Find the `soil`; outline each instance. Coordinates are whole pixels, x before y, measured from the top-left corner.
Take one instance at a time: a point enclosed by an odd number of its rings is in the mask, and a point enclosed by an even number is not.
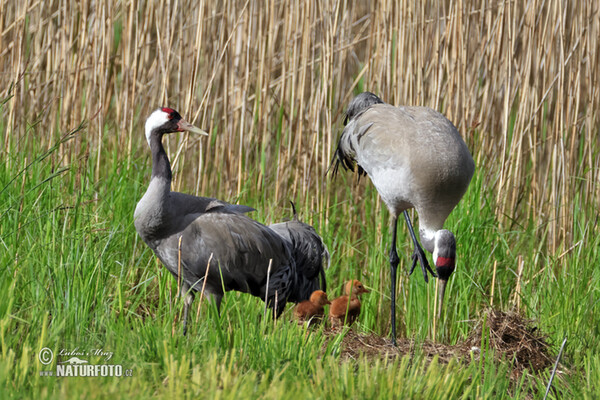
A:
[[[393,358],[413,355],[418,344],[419,350],[429,361],[437,355],[439,363],[447,363],[454,358],[466,363],[479,358],[479,351],[482,341],[482,332],[486,332],[486,340],[493,351],[495,359],[499,362],[510,362],[512,368],[511,379],[519,379],[525,370],[532,372],[538,372],[552,366],[554,359],[550,353],[551,347],[547,341],[547,336],[540,332],[531,320],[526,319],[514,312],[504,312],[490,309],[478,320],[472,333],[465,341],[452,345],[427,341],[417,344],[413,340],[405,338],[397,338],[397,346],[393,346],[389,337],[383,337],[373,334],[364,334],[355,332],[354,328],[347,330],[342,339],[341,348],[341,358],[345,360],[350,359],[356,359],[363,355],[369,358]],[[330,341],[337,339],[344,330],[327,328],[324,333],[329,337],[326,344]]]

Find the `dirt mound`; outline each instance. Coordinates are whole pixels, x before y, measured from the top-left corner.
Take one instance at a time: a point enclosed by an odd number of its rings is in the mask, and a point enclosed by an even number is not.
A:
[[[487,310],[484,318],[479,321],[474,331],[465,342],[467,348],[481,346],[485,323],[486,340],[489,341],[489,347],[494,350],[495,357],[499,360],[503,359],[510,362],[513,366],[513,374],[520,376],[525,368],[534,371],[540,371],[551,366],[554,361],[550,354],[550,346],[547,341],[547,335],[540,332],[531,320],[526,319],[514,312],[504,312],[496,310]]]
[[[478,358],[479,349],[482,343],[482,334],[485,330],[485,338],[497,361],[506,360],[512,364],[512,378],[519,378],[525,369],[532,371],[539,371],[551,366],[553,362],[550,352],[550,346],[546,340],[547,336],[543,334],[533,325],[533,321],[524,318],[515,313],[507,313],[496,310],[488,310],[478,321],[473,332],[465,341],[452,346],[441,343],[426,341],[418,344],[420,352],[424,354],[426,358],[432,360],[436,355],[441,363],[448,363],[453,357],[468,363],[472,358],[472,352]],[[403,338],[397,338],[397,347],[393,346],[390,339],[373,334],[360,334],[351,329],[345,332],[340,329],[326,329],[324,333],[328,336],[326,347],[333,340],[339,340],[341,335],[340,351],[342,359],[356,359],[361,355],[371,358],[391,358],[414,354],[416,347],[414,340]]]

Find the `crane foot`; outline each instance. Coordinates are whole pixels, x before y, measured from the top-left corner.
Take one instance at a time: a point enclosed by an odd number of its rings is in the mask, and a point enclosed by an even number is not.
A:
[[[428,281],[428,270],[433,277],[437,277],[436,273],[432,270],[422,249],[420,246],[416,246],[412,255],[412,265],[410,269],[409,274],[410,275],[412,274],[416,266],[418,260],[421,267],[422,271],[426,284]]]

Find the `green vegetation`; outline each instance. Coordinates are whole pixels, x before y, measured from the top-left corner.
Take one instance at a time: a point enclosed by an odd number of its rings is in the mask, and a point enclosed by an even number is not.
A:
[[[136,158],[129,165],[116,154],[103,154],[104,159],[111,160],[95,182],[95,159],[81,159],[68,166],[58,167],[58,143],[47,151],[30,138],[27,152],[10,152],[10,159],[0,165],[2,262],[1,289],[5,300],[0,303],[0,337],[2,345],[0,380],[5,398],[16,396],[123,397],[174,396],[213,398],[261,397],[268,398],[324,397],[375,398],[381,396],[408,398],[478,398],[540,396],[550,371],[510,381],[510,365],[490,361],[445,365],[429,361],[415,345],[416,355],[390,361],[368,358],[343,361],[336,340],[326,341],[321,328],[309,334],[291,321],[290,311],[275,323],[262,317],[263,302],[250,296],[231,292],[225,297],[220,318],[209,304],[203,303],[187,337],[181,337],[181,303],[175,299],[176,282],[138,238],[132,223],[132,210],[145,189],[149,171],[147,157]],[[562,375],[554,382],[555,397],[593,397],[597,392],[594,378],[600,374],[597,338],[600,323],[597,311],[599,271],[588,266],[598,263],[598,238],[590,239],[561,256],[547,257],[540,251],[535,228],[523,228],[501,233],[493,213],[493,205],[479,173],[448,224],[458,233],[461,263],[450,283],[447,308],[436,340],[452,344],[466,337],[484,308],[489,306],[493,263],[498,263],[494,306],[509,310],[517,301],[542,331],[549,333],[556,352],[563,336],[569,337]],[[349,234],[358,222],[333,205],[328,218],[337,224],[318,225],[318,215],[307,216],[324,236],[335,261],[327,273],[332,292],[338,291],[346,278],[360,277],[376,290],[365,297],[358,331],[386,336],[389,332],[389,296],[385,244],[387,215],[376,211],[377,195],[368,187],[362,203],[376,222],[367,224],[365,233],[356,239]],[[38,352],[48,345],[56,354],[62,349],[103,349],[114,353],[112,362],[134,370],[132,378],[59,378],[38,376],[46,368],[37,361]],[[432,336],[434,284],[425,285],[421,277],[401,275],[399,302],[400,335],[420,342]],[[257,190],[246,193],[244,202],[268,211],[270,203]],[[578,241],[589,235],[593,221],[582,220],[576,235]],[[520,298],[515,299],[516,272],[520,261],[524,264]],[[85,140],[85,127],[64,136],[59,142]],[[401,267],[406,271],[410,246],[408,236],[399,236],[406,255]],[[555,267],[563,261],[570,266],[569,274]],[[281,209],[273,220],[286,218],[290,211]],[[271,222],[262,210],[254,216],[261,221]],[[102,364],[103,357],[91,357],[89,362]],[[359,203],[349,191],[348,203]]]

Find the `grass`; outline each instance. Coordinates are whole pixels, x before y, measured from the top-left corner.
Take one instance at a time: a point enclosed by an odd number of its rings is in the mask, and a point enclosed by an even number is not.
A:
[[[114,153],[103,156],[115,163],[95,182],[94,157],[79,159],[71,165],[56,169],[57,145],[49,151],[31,139],[28,153],[11,153],[13,169],[3,162],[0,171],[2,194],[2,275],[0,282],[5,301],[0,302],[0,338],[2,345],[0,380],[4,398],[37,396],[48,397],[166,397],[175,396],[215,398],[256,398],[337,397],[372,398],[385,394],[405,398],[480,398],[541,396],[550,371],[526,376],[516,383],[510,379],[510,366],[489,360],[465,365],[429,363],[422,353],[391,361],[364,359],[342,360],[336,340],[326,343],[321,329],[309,334],[291,322],[289,312],[275,323],[262,317],[262,301],[247,295],[230,293],[225,296],[221,317],[205,303],[186,338],[181,336],[181,304],[174,298],[176,283],[135,234],[131,214],[148,178],[148,160],[144,157],[133,159],[130,167]],[[593,382],[599,373],[597,293],[600,274],[588,266],[598,262],[598,238],[593,238],[555,257],[541,253],[537,238],[545,228],[532,226],[506,231],[499,229],[494,213],[493,195],[486,190],[482,177],[478,172],[466,196],[448,222],[459,238],[460,265],[449,285],[445,314],[436,340],[453,344],[469,335],[474,322],[490,304],[492,263],[498,263],[493,305],[506,309],[517,307],[537,320],[538,328],[548,333],[556,351],[563,337],[569,337],[562,375],[555,382],[553,397],[595,397],[598,389]],[[366,224],[332,206],[328,224],[318,225],[319,215],[302,212],[302,216],[312,222],[323,235],[335,261],[326,273],[333,293],[350,277],[359,277],[375,289],[366,296],[358,330],[383,335],[389,334],[389,283],[386,256],[387,214],[376,211],[379,200],[367,182],[363,199],[354,199],[351,191],[342,203],[351,208],[360,202],[374,219]],[[47,345],[57,353],[62,349],[101,349],[114,353],[113,362],[135,371],[132,378],[55,378],[38,376],[45,369],[37,360],[38,351]],[[421,277],[401,273],[398,303],[401,336],[420,341],[432,338],[434,284],[425,285]],[[249,190],[245,202],[259,205],[255,218],[267,222],[290,216],[287,206],[268,212],[269,199]],[[578,241],[588,237],[595,221],[582,218],[574,234]],[[401,267],[406,272],[411,248],[404,228],[398,240],[405,249]],[[527,266],[520,279],[521,295],[515,300],[516,271],[520,257]],[[85,128],[74,132],[69,140],[85,140]],[[354,224],[364,224],[365,231],[357,233]],[[91,357],[90,362],[102,363],[102,357]]]
[[[192,3],[33,2],[3,2],[0,20],[0,266],[0,398],[116,397],[291,398],[542,398],[550,372],[528,373],[514,381],[509,363],[493,362],[490,347],[482,346],[483,357],[464,364],[431,362],[417,345],[429,339],[452,345],[465,339],[488,307],[520,311],[548,335],[555,354],[564,337],[568,338],[563,361],[549,398],[597,398],[600,392],[599,249],[597,206],[599,200],[598,81],[598,9],[591,0],[568,5],[540,0],[525,3],[499,2],[385,5],[303,2],[298,3],[237,1]],[[397,304],[400,337],[415,339],[416,355],[392,360],[342,358],[339,338],[329,341],[321,330],[308,334],[290,321],[289,311],[276,323],[262,318],[263,302],[248,295],[227,293],[220,318],[208,304],[203,304],[186,337],[180,336],[181,303],[175,298],[176,282],[136,235],[131,214],[149,181],[150,156],[142,134],[143,119],[158,105],[170,105],[212,133],[205,140],[173,134],[166,142],[175,175],[174,189],[250,205],[258,209],[251,217],[267,224],[290,217],[289,200],[296,202],[301,217],[321,232],[333,258],[327,277],[331,294],[338,294],[345,279],[359,278],[373,290],[364,299],[358,332],[385,336],[389,334],[388,214],[369,181],[346,173],[333,181],[324,177],[341,127],[342,112],[354,92],[372,90],[390,103],[427,105],[444,112],[457,126],[476,159],[477,170],[468,192],[445,224],[458,238],[458,267],[449,284],[442,322],[433,333],[435,286],[406,273],[412,248],[402,223],[398,239],[401,260]],[[42,378],[38,352],[43,349],[101,349],[115,353],[110,361],[133,370],[133,378]]]

